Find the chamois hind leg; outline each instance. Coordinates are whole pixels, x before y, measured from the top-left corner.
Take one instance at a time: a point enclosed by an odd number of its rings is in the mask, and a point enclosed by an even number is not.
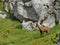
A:
[[[44,31],[48,34],[49,34],[49,31]]]
[[[44,31],[47,33],[48,33],[48,31]]]
[[[43,33],[41,30],[40,31],[39,29],[40,33],[41,37]]]

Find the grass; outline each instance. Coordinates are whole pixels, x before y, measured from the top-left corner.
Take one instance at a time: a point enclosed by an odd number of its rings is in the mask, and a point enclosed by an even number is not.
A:
[[[6,43],[9,43],[5,45],[9,45],[13,44],[10,42],[14,42],[14,45],[17,45],[24,44],[30,41],[39,37],[39,34],[38,31],[29,31],[25,30],[27,31],[20,29],[22,28],[18,28],[18,26],[21,24],[17,21],[13,21],[9,19],[0,19],[0,44],[2,45]],[[38,36],[34,36],[34,35],[38,35]],[[20,25],[20,27],[21,27],[21,26]],[[10,44],[10,43],[11,43],[12,44]]]
[[[50,29],[50,34],[48,35],[44,35],[44,37],[41,37],[31,41],[31,42],[28,43],[28,45],[56,45],[56,43],[54,43],[51,39],[55,38],[56,34],[59,34],[60,32],[60,27],[59,29],[60,25],[58,25],[54,27],[55,28]]]
[[[0,10],[3,10],[3,2],[0,2]]]
[[[6,13],[7,15],[6,19],[4,19],[0,18],[0,45],[57,45],[54,43],[53,42],[51,39],[53,39],[57,33],[60,33],[60,25],[58,25],[54,26],[51,30],[50,28],[50,34],[49,35],[45,34],[43,35],[45,36],[41,37],[39,31],[35,30],[34,31],[22,30],[22,28],[21,23],[17,20],[14,19],[16,18],[12,19],[9,13]],[[2,2],[0,2],[1,8],[0,6],[0,11],[2,9],[3,10],[2,6],[3,8]]]
[[[60,33],[60,25],[58,25],[51,29],[51,31],[49,35],[47,35],[47,34],[42,37],[40,37],[40,35],[39,31],[35,30],[36,31],[32,31],[22,30],[21,27],[21,23],[19,21],[15,21],[14,19],[14,21],[10,19],[1,19],[0,17],[0,45],[48,45],[46,44],[51,45],[55,45],[51,40],[51,38],[54,38],[57,33]]]

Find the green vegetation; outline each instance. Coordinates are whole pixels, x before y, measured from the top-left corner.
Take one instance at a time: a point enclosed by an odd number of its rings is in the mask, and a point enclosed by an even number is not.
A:
[[[0,2],[0,10],[3,10],[3,2]]]
[[[5,19],[0,18],[0,45],[56,45],[56,44],[52,42],[51,38],[54,38],[57,33],[60,33],[60,25],[57,25],[51,29],[50,30],[50,34],[48,35],[49,34],[44,34],[43,38],[42,36],[41,38],[39,31],[35,30],[33,31],[22,30],[21,27],[22,29],[21,23],[17,20],[11,19],[11,17],[9,13],[5,13],[7,14],[7,18]],[[1,10],[3,5],[2,5],[0,1],[1,8],[0,6],[0,10]]]

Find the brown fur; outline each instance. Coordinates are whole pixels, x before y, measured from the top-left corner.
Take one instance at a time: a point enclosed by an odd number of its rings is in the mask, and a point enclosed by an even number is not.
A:
[[[37,28],[38,27],[41,34],[44,32],[48,33],[49,27],[49,26],[40,25],[40,23],[36,24]]]

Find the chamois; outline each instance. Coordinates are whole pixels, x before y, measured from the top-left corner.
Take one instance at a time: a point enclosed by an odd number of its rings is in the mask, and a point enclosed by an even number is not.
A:
[[[36,27],[38,27],[41,34],[41,36],[43,32],[44,32],[48,33],[49,27],[50,26],[46,26],[42,25],[38,22],[36,25]]]
[[[43,21],[45,21],[46,20],[48,16],[46,18],[45,16],[43,20],[40,21],[42,22],[38,21],[36,24],[36,27],[38,27],[41,34],[41,36],[43,32],[44,32],[48,33],[49,27],[49,26],[42,25]]]

